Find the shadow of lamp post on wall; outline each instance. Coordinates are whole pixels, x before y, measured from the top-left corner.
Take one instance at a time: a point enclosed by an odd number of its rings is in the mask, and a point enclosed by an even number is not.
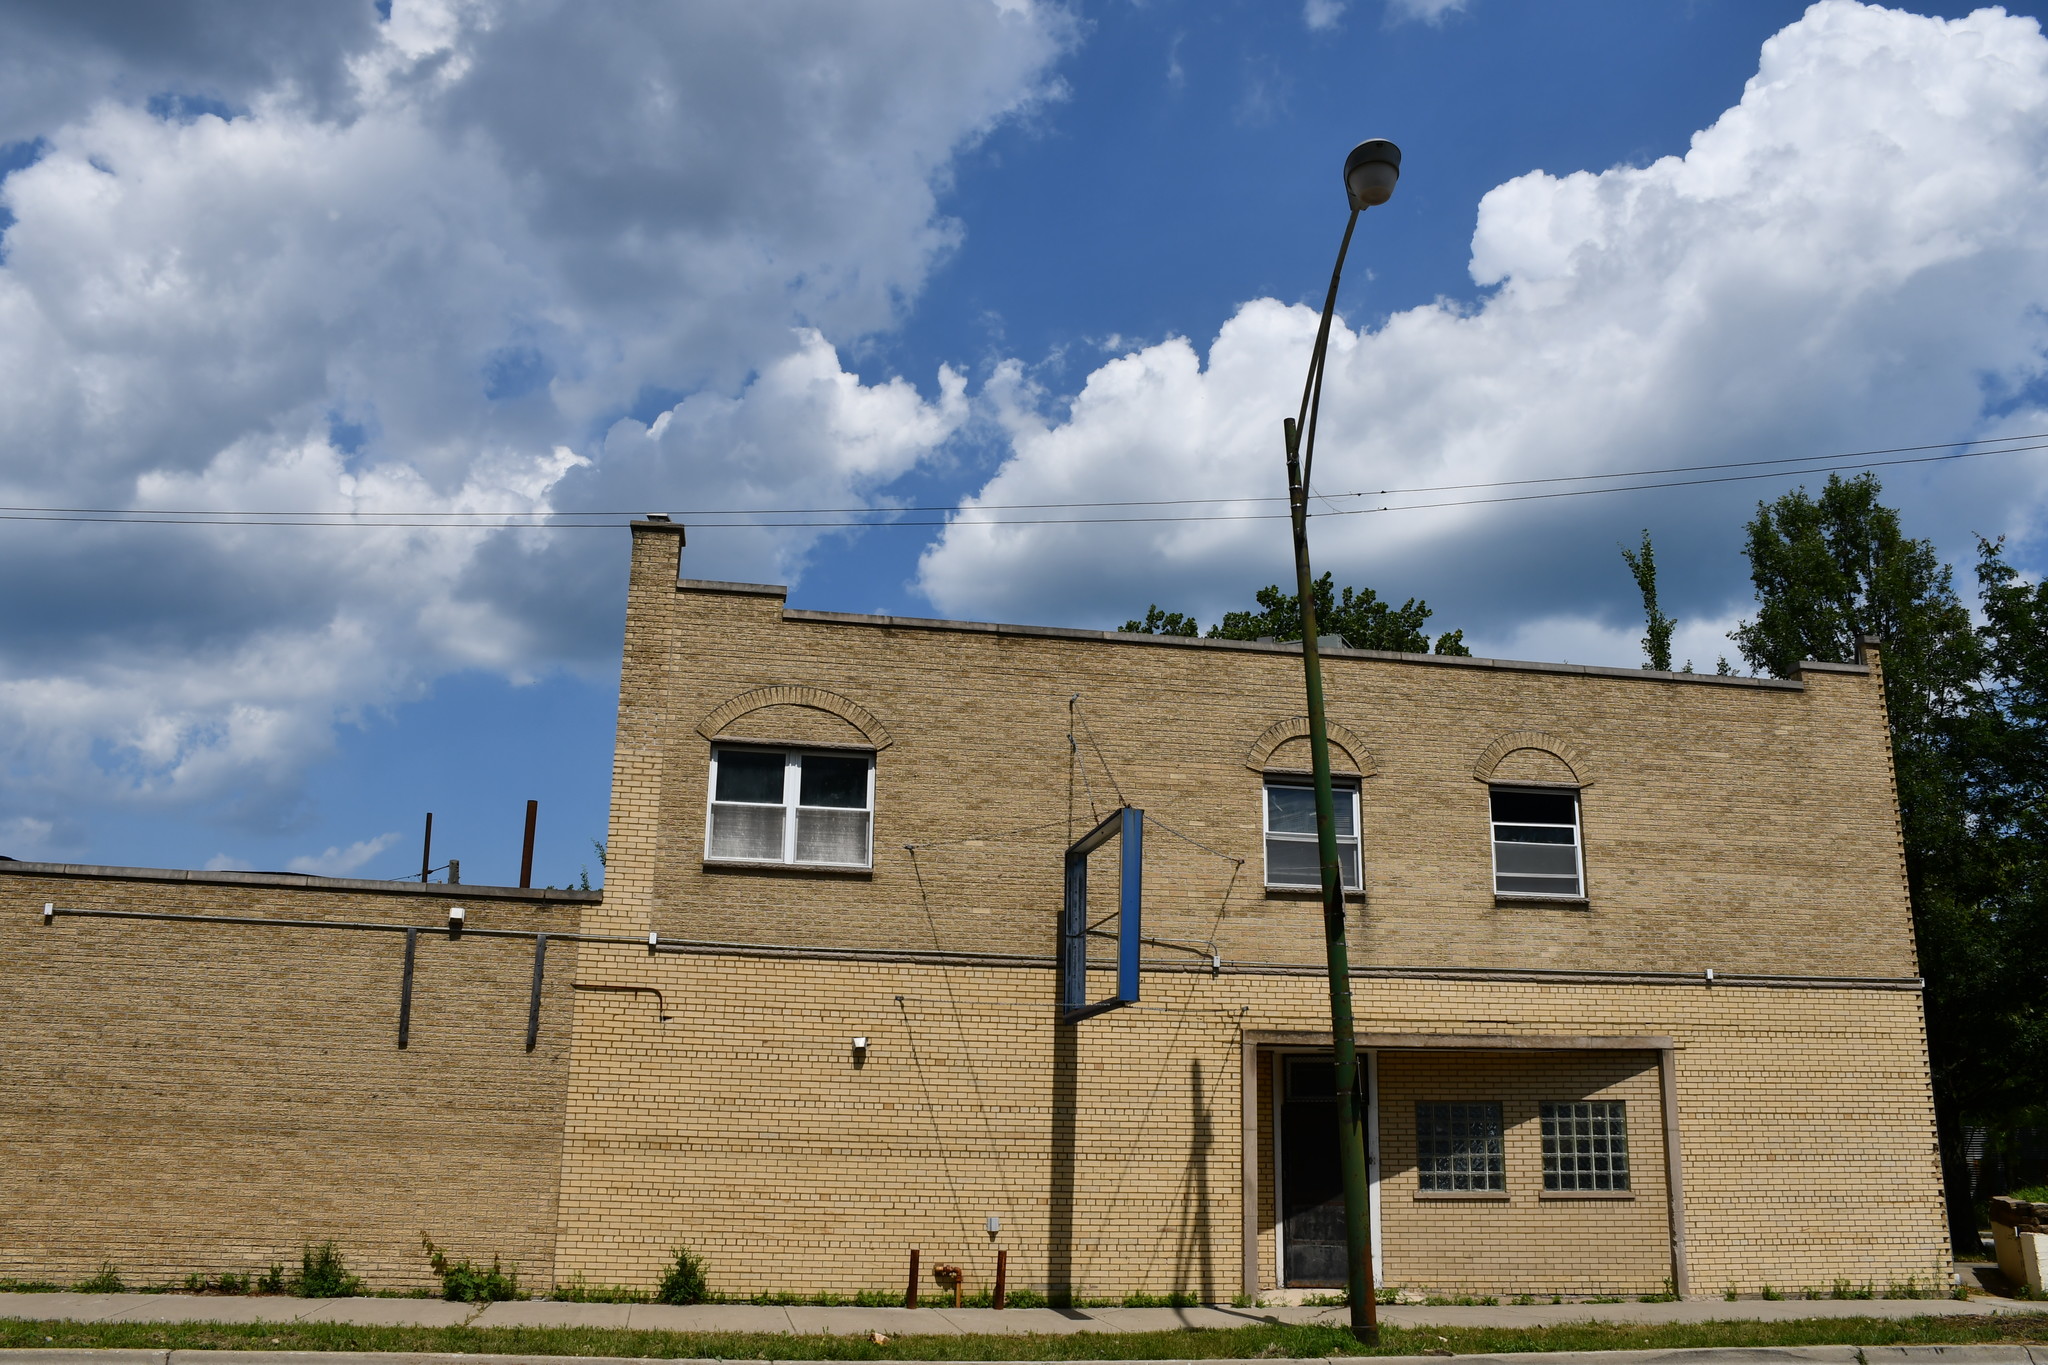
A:
[[[1347,1278],[1351,1330],[1361,1342],[1377,1343],[1378,1329],[1371,1260],[1369,1195],[1363,1128],[1365,1109],[1355,1047],[1342,875],[1339,860],[1319,645],[1307,537],[1308,499],[1327,345],[1342,269],[1361,212],[1389,200],[1399,176],[1401,155],[1395,143],[1375,138],[1358,144],[1345,158],[1343,178],[1350,211],[1329,284],[1298,415],[1283,422],[1297,588],[1302,620],[1302,649],[1313,775],[1338,1109],[1338,1141],[1346,1214]]]

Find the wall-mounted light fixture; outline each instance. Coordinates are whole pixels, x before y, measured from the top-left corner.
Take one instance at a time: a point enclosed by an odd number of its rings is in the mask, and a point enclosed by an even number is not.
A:
[[[448,934],[451,939],[459,939],[465,920],[465,912],[463,907],[450,907],[448,914]]]

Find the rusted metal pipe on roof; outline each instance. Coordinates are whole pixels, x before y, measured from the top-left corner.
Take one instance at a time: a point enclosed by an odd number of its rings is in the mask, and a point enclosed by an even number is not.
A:
[[[526,805],[524,833],[520,872],[519,888],[530,889],[537,820],[537,800],[529,799]]]

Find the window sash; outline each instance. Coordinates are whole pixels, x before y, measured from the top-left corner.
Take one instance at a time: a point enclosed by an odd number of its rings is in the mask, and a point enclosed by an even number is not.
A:
[[[1417,1102],[1416,1107],[1417,1175],[1419,1191],[1449,1193],[1492,1193],[1505,1191],[1502,1110],[1499,1102]]]
[[[1630,1188],[1626,1104],[1622,1101],[1543,1102],[1540,1107],[1545,1191],[1554,1192],[1627,1192]]]
[[[1266,886],[1315,889],[1321,886],[1319,843],[1313,820],[1313,786],[1268,778],[1263,785],[1261,796]],[[1362,890],[1359,788],[1348,783],[1333,785],[1340,873],[1345,891]],[[1307,819],[1299,808],[1276,812],[1273,794],[1276,790],[1308,795]]]
[[[1570,792],[1572,823],[1493,819],[1489,807],[1495,893],[1501,895],[1570,898],[1584,897],[1583,854],[1577,792]],[[1489,790],[1489,802],[1493,793],[1517,791],[1511,787],[1496,787]],[[1551,790],[1542,795],[1560,795]]]
[[[872,756],[825,751],[766,749],[736,746],[715,746],[709,776],[704,857],[709,861],[775,862],[798,866],[869,867],[872,863],[874,764]],[[759,755],[771,752],[783,761],[780,802],[719,800],[719,765],[726,754]],[[803,765],[807,756],[839,762],[858,756],[866,765],[862,806],[803,804]]]

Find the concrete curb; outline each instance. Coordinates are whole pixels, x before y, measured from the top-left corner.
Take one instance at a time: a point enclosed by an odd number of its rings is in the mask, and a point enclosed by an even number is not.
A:
[[[1543,1352],[1463,1356],[1470,1365],[2048,1365],[2048,1347],[2005,1345],[1881,1347],[1825,1346],[1774,1348],[1745,1347],[1591,1352]],[[166,1350],[30,1349],[0,1349],[0,1365],[727,1365],[718,1361],[685,1358],[665,1360],[497,1354]],[[1441,1365],[1443,1356],[1373,1356],[1374,1365]],[[1150,1361],[1146,1365],[1219,1365],[1214,1361]],[[1064,1361],[1060,1365],[1132,1365],[1129,1361]],[[948,1362],[952,1365],[977,1365],[973,1362]]]
[[[1342,1307],[1318,1306],[1052,1309],[884,1308],[710,1304],[684,1308],[652,1304],[593,1304],[535,1300],[502,1302],[481,1307],[432,1299],[367,1298],[314,1300],[283,1297],[244,1298],[166,1294],[91,1295],[63,1293],[0,1293],[0,1319],[152,1323],[332,1323],[401,1327],[578,1327],[623,1330],[919,1335],[1116,1333],[1194,1328],[1217,1329],[1269,1323],[1342,1325],[1348,1314]],[[1769,1300],[1466,1305],[1385,1305],[1380,1310],[1380,1321],[1389,1327],[1536,1328],[1592,1322],[1656,1325],[1706,1322],[1975,1316],[2042,1313],[2045,1305],[2035,1302],[1978,1298],[1969,1300]]]

